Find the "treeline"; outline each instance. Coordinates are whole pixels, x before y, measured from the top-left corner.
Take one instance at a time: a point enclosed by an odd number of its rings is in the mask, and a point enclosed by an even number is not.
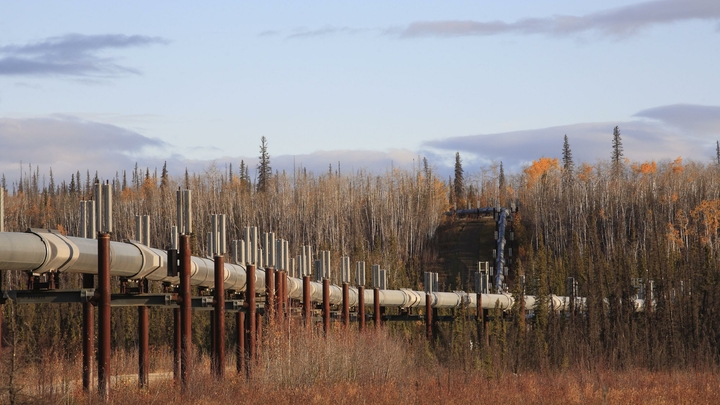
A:
[[[520,292],[541,297],[539,310],[526,319],[517,306],[511,321],[494,328],[490,351],[496,361],[512,369],[579,366],[593,367],[671,369],[676,368],[716,368],[720,363],[720,270],[718,263],[720,248],[720,168],[717,164],[685,163],[679,158],[673,161],[632,163],[622,159],[575,167],[570,155],[563,160],[542,157],[510,180],[508,186],[499,192],[509,200],[518,201],[520,209],[514,220],[520,256],[515,263],[513,293],[519,298]],[[587,311],[573,314],[549,312],[548,294],[567,295],[569,276],[578,281],[578,296],[587,298]],[[645,299],[645,311],[635,312],[635,298]]]
[[[123,174],[107,180],[114,186],[115,240],[134,239],[134,215],[152,215],[151,246],[167,247],[175,213],[175,189],[193,189],[195,216],[194,254],[203,255],[212,213],[228,214],[230,239],[240,238],[243,226],[254,225],[289,240],[293,254],[306,243],[332,252],[336,270],[342,255],[388,268],[391,288],[421,288],[422,272],[436,260],[439,243],[434,232],[443,221],[455,221],[443,214],[452,207],[510,205],[515,202],[520,210],[513,217],[518,249],[513,256],[509,288],[520,303],[522,293],[538,296],[539,310],[524,313],[519,305],[506,314],[490,311],[489,345],[465,316],[441,328],[437,356],[460,362],[466,369],[511,370],[606,366],[616,368],[716,368],[720,363],[720,279],[718,255],[720,251],[720,168],[715,164],[675,161],[629,163],[616,148],[610,161],[575,166],[566,140],[562,159],[540,158],[521,172],[506,176],[501,163],[465,175],[458,153],[455,172],[461,178],[441,180],[426,163],[409,170],[394,169],[379,175],[367,172],[315,174],[300,169],[293,173],[274,173],[261,188],[251,182],[245,166],[237,172],[212,166],[203,172],[176,177],[136,168],[128,182]],[[74,236],[79,233],[78,201],[91,198],[93,179],[88,172],[81,183],[77,174],[70,183],[44,187],[37,172],[28,174],[6,199],[6,230],[22,231],[30,227],[55,228]],[[19,332],[31,347],[65,346],[69,352],[79,349],[80,307],[76,305],[15,307],[23,322]],[[578,281],[578,295],[586,298],[586,310],[572,314],[553,311],[547,294],[566,295],[568,276]],[[133,310],[113,310],[114,345],[131,349],[137,343]],[[151,344],[163,345],[172,340],[172,321],[170,311],[152,310]],[[654,304],[636,313],[634,298],[653,298]],[[7,273],[6,286],[16,288],[22,284],[22,275]],[[78,286],[78,275],[63,275],[64,287]],[[195,317],[198,332],[206,327],[207,317]],[[196,344],[204,347],[207,333],[195,333]]]
[[[380,175],[360,170],[346,175],[331,171],[318,175],[301,168],[294,173],[273,173],[262,187],[250,180],[244,163],[238,172],[212,165],[203,172],[174,177],[164,169],[160,172],[135,168],[128,181],[125,172],[110,179],[101,179],[86,172],[82,182],[80,174],[73,175],[70,182],[44,184],[39,170],[27,172],[5,199],[5,231],[22,232],[29,228],[57,229],[70,236],[80,235],[79,201],[92,199],[94,182],[108,182],[113,185],[114,240],[135,239],[135,215],[151,215],[150,246],[158,248],[169,248],[171,226],[175,224],[176,206],[176,189],[192,189],[194,214],[193,255],[205,256],[211,214],[226,214],[228,219],[228,240],[241,239],[244,226],[258,226],[260,232],[275,232],[276,236],[289,240],[291,254],[298,255],[303,245],[311,245],[317,250],[332,250],[333,281],[340,282],[340,256],[350,256],[353,261],[363,260],[370,264],[378,263],[387,270],[390,287],[421,287],[423,266],[435,256],[433,236],[448,207],[447,185],[437,178],[432,168],[425,164],[410,170],[392,169]],[[79,304],[16,306],[18,318],[23,320],[19,339],[31,348],[66,346],[70,351],[79,350],[81,311]],[[113,309],[113,334],[116,347],[134,348],[137,339],[134,309]],[[151,341],[159,345],[172,341],[172,311],[158,309],[151,311]],[[4,272],[4,288],[25,288],[25,274]],[[64,274],[61,278],[61,288],[80,288],[80,275]],[[206,317],[195,317],[198,331],[206,327]],[[198,333],[195,338],[200,346],[206,345],[204,334]]]

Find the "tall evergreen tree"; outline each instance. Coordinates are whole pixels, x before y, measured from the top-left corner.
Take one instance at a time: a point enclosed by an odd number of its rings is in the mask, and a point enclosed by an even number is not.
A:
[[[162,190],[165,190],[168,184],[169,180],[167,168],[167,162],[165,161],[162,168],[161,177],[161,181],[160,186]]]
[[[562,153],[563,171],[562,175],[563,183],[566,187],[571,184],[573,180],[574,169],[575,167],[569,142],[567,135],[565,135]]]
[[[575,168],[571,150],[568,139],[567,135],[564,136],[564,141],[562,155],[563,168],[567,174],[573,175],[572,174]]]
[[[620,131],[618,126],[616,126],[613,131],[612,152],[612,157],[611,159],[614,170],[616,174],[619,174],[622,168],[623,164],[622,160],[623,156],[623,149]]]
[[[504,163],[500,162],[499,174],[498,179],[499,199],[500,199],[499,203],[502,204],[505,196],[506,183],[504,171],[503,164]]]
[[[716,162],[719,167],[720,165],[720,141],[716,141]]]
[[[454,174],[455,176],[454,181],[454,185],[455,201],[458,202],[462,201],[464,199],[465,189],[464,172],[461,159],[459,152],[456,152]]]
[[[270,157],[268,151],[267,141],[265,136],[261,136],[261,140],[259,161],[257,167],[258,172],[257,183],[257,190],[260,192],[267,190],[272,174],[272,169],[270,165]]]

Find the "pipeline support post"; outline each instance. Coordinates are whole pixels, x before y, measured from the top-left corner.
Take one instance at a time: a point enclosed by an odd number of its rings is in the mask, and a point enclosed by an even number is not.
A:
[[[138,365],[139,369],[138,374],[138,384],[141,389],[147,387],[149,379],[149,307],[145,306],[138,306],[138,326],[139,342]]]
[[[180,379],[181,373],[181,347],[182,337],[181,316],[181,312],[180,308],[174,308],[173,311],[174,334],[173,339],[173,378],[177,383]]]
[[[275,272],[274,285],[274,295],[273,299],[275,316],[276,316],[279,322],[282,322],[283,315],[282,313],[283,305],[282,282],[282,271],[279,270]]]
[[[214,351],[213,374],[221,380],[224,375],[225,353],[225,306],[224,273],[224,256],[216,255],[214,259],[214,291],[215,295],[214,300],[214,340],[213,345]]]
[[[360,332],[362,332],[366,329],[366,325],[365,298],[365,290],[364,286],[358,286],[358,317],[359,325],[358,327]]]
[[[379,330],[381,323],[381,318],[380,295],[380,289],[375,287],[373,291],[374,293],[374,298],[373,305],[374,309],[373,318],[375,329]]]
[[[83,342],[83,389],[85,392],[89,392],[92,379],[92,368],[94,349],[94,307],[92,302],[88,301],[83,303],[83,334],[82,338]],[[90,274],[82,274],[82,284],[84,289],[94,289],[94,275]]]
[[[248,359],[246,363],[246,368],[247,376],[250,377],[251,369],[252,368],[251,364],[255,361],[256,353],[256,299],[255,295],[256,287],[256,269],[254,264],[247,265],[247,276],[246,301],[247,305],[246,324],[246,337],[247,341],[246,346],[246,351]]]
[[[275,279],[276,275],[278,275],[273,267],[266,267],[265,270],[266,299],[265,306],[265,312],[267,315],[268,322],[272,323],[274,319],[275,301],[276,284]]]
[[[110,304],[111,300],[110,275],[110,233],[103,232],[98,235],[98,291],[99,295],[98,308],[98,392],[101,397],[107,399],[109,392],[109,388],[111,337],[111,308]]]
[[[180,236],[180,296],[181,300],[180,305],[181,331],[181,380],[184,387],[188,385],[192,368],[192,307],[191,284],[190,276],[191,270],[191,258],[190,235],[184,234]]]
[[[330,329],[330,280],[324,277],[322,283],[323,288],[322,292],[323,300],[323,330],[326,335],[329,333]]]
[[[236,347],[236,370],[238,374],[244,373],[245,368],[245,341],[246,337],[245,330],[245,312],[239,310],[236,314],[236,340],[237,338]]]
[[[426,317],[425,321],[426,323],[426,337],[428,341],[433,342],[433,316],[432,299],[432,295],[428,293],[425,297],[425,305]]]
[[[303,316],[306,328],[309,328],[312,323],[312,313],[310,291],[310,276],[305,275],[303,278]]]
[[[349,303],[349,287],[348,283],[342,283],[342,313],[343,323],[344,327],[348,327],[350,322]]]

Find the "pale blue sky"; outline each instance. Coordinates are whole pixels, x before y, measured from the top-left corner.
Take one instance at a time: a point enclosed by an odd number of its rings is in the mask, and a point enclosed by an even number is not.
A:
[[[612,128],[619,124],[625,143],[625,155],[632,160],[688,158],[706,162],[714,157],[720,125],[720,0],[606,1],[509,1],[277,2],[192,2],[0,1],[0,172],[13,179],[21,161],[60,173],[98,169],[104,177],[139,164],[158,168],[165,159],[176,172],[187,166],[196,171],[210,164],[255,160],[261,135],[267,137],[275,169],[291,169],[293,160],[320,171],[340,160],[344,167],[381,169],[389,164],[406,165],[424,155],[441,170],[459,150],[469,172],[499,160],[514,169],[542,156],[559,157],[564,134],[568,135],[576,160],[592,162],[609,157]]]

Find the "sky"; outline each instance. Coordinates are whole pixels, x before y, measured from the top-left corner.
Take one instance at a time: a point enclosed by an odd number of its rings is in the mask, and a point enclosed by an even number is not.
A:
[[[342,170],[384,171],[391,167],[410,167],[424,157],[441,173],[449,173],[459,151],[467,174],[502,161],[506,170],[518,171],[539,157],[560,157],[564,138],[567,134],[576,163],[610,159],[613,128],[619,125],[626,158],[633,162],[672,160],[678,157],[706,163],[715,159],[720,127],[720,0],[608,0],[601,2],[563,0],[449,1],[304,1],[124,2],[0,0],[0,171],[11,182],[30,166],[64,180],[76,171],[96,170],[105,179],[134,166],[160,168],[165,161],[173,174],[244,162],[256,166],[261,137],[266,136],[273,170],[291,170],[299,165],[318,172],[340,163]]]

